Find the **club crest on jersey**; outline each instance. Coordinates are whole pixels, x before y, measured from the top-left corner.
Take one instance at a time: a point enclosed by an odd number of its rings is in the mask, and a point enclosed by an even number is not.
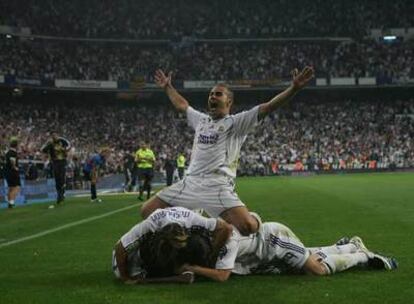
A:
[[[219,136],[217,133],[213,133],[211,134],[199,134],[198,139],[198,143],[201,144],[216,144],[218,140]]]

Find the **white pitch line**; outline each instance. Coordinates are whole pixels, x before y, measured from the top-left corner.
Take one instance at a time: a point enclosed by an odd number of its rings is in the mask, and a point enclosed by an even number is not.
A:
[[[67,224],[51,229],[32,235],[0,244],[0,249],[6,247],[19,243],[37,238],[56,232],[69,228],[86,223],[103,218],[107,217],[114,214],[127,210],[137,207],[142,204],[141,202],[136,204],[122,208],[109,212],[81,220]]]

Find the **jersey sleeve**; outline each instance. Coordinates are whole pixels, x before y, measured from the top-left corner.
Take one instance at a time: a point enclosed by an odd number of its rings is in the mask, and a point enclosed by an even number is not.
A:
[[[210,231],[214,231],[216,228],[217,223],[217,219],[213,218],[207,218],[196,213],[192,211],[191,210],[192,216],[191,221],[187,223],[188,227],[185,228],[189,228],[195,226],[199,226],[204,228]]]
[[[147,218],[147,219],[136,225],[128,232],[122,236],[120,240],[123,246],[127,252],[129,252],[137,248],[138,248],[139,242],[139,241],[145,234],[149,232],[153,232],[156,230],[156,226],[153,221],[149,218]]]
[[[256,126],[259,120],[258,118],[259,110],[259,106],[257,106],[247,111],[244,111],[233,116],[234,122],[234,128],[236,133],[240,135],[247,135],[248,132]]]
[[[237,258],[238,246],[239,243],[234,231],[233,230],[232,236],[222,248],[220,249],[218,258],[215,267],[217,269],[225,270],[229,270],[234,269],[236,258]]]
[[[187,121],[188,125],[194,129],[196,129],[201,119],[205,117],[209,117],[207,115],[200,112],[194,109],[190,106],[189,105],[186,112],[187,116]]]

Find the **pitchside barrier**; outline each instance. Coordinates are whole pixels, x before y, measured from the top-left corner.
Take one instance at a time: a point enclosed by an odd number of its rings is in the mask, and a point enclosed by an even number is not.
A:
[[[33,203],[56,201],[56,196],[55,181],[53,178],[34,180],[26,180],[24,175],[21,175],[21,189],[15,201],[16,206]],[[106,176],[100,178],[97,185],[98,192],[120,192],[124,190],[125,178],[123,174],[115,174]],[[71,178],[67,178],[66,193],[67,197],[84,194],[88,195],[90,192],[89,188],[90,186],[89,182],[83,182],[75,184]],[[0,179],[0,208],[4,208],[6,207],[8,188],[6,181],[4,179]],[[164,179],[161,173],[156,173],[153,180],[156,185],[164,184]]]

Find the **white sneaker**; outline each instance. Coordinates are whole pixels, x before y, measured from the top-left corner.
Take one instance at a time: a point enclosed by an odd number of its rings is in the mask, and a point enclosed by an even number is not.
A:
[[[102,203],[102,199],[98,198],[94,199],[91,199],[91,203]]]

